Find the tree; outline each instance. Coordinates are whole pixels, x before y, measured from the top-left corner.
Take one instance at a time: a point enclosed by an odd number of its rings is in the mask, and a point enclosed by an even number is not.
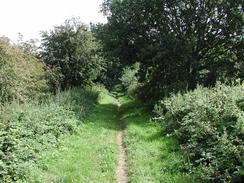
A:
[[[115,58],[118,58],[122,65],[130,65],[136,62],[141,62],[141,68],[140,73],[141,77],[141,81],[145,83],[145,90],[147,90],[144,97],[154,97],[158,98],[163,93],[167,93],[184,89],[194,89],[198,83],[208,86],[213,86],[218,81],[232,80],[241,77],[240,65],[243,65],[243,48],[239,45],[243,45],[243,38],[242,40],[244,20],[243,15],[244,4],[242,0],[231,1],[231,0],[149,0],[117,0],[109,1],[104,1],[103,10],[108,17],[108,22],[102,29],[106,32],[100,38],[107,52]]]
[[[97,51],[97,52],[101,57],[105,58],[105,65],[104,69],[99,77],[97,81],[103,84],[110,90],[114,87],[113,86],[119,83],[119,80],[123,66],[121,63],[120,58],[114,55],[115,49],[119,46],[116,44],[109,44],[112,39],[112,37],[110,37],[110,31],[107,30],[107,25],[105,24],[98,24],[96,25],[92,25],[92,27],[91,28],[95,38],[99,45],[101,45]]]
[[[39,40],[37,39],[32,39],[25,41],[24,40],[24,36],[20,33],[19,32],[18,37],[17,46],[26,53],[32,54],[37,56],[38,52],[38,44]]]
[[[42,61],[31,54],[28,54],[24,52],[15,45],[11,44],[8,39],[4,38],[0,38],[0,103],[11,102],[14,100],[22,102],[27,101],[31,99],[42,97],[49,91],[49,87],[46,79],[47,73],[44,68],[46,67]]]
[[[74,86],[83,86],[91,84],[98,76],[103,69],[104,65],[103,60],[96,52],[99,47],[92,34],[85,25],[83,25],[78,19],[74,19],[66,20],[64,24],[56,27],[52,30],[48,32],[43,32],[42,35],[41,51],[40,54],[46,64],[52,68],[54,68],[59,71],[62,89],[68,88]]]

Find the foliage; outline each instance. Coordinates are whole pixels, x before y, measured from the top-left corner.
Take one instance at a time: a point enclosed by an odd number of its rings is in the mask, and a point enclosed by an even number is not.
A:
[[[139,63],[135,63],[135,64],[129,67],[125,67],[122,72],[122,74],[120,80],[124,90],[126,91],[129,96],[134,97],[135,97],[137,88],[138,88],[139,84],[138,80],[138,76],[137,76],[140,66],[140,64]]]
[[[240,78],[243,80],[243,33],[244,20],[243,15],[243,9],[244,5],[242,0],[199,0],[195,1],[171,0],[156,0],[152,1],[146,0],[104,0],[102,11],[108,16],[108,23],[100,27],[100,35],[98,37],[101,41],[106,56],[114,58],[117,63],[117,59],[123,67],[134,63],[140,61],[141,65],[140,74],[140,80],[145,86],[139,90],[142,91],[141,98],[148,99],[154,98],[158,99],[163,93],[166,97],[169,93],[181,90],[194,89],[199,84],[207,86],[214,86],[217,81],[229,81],[233,79]]]
[[[230,87],[221,85],[213,89],[196,88],[198,84],[209,87],[215,86],[218,81],[230,84],[238,79],[243,80],[243,60],[244,56],[243,47],[244,3],[240,0],[233,1],[227,0],[199,0],[195,1],[171,0],[104,0],[102,10],[108,19],[108,24],[97,26],[98,39],[102,44],[105,57],[120,63],[122,69],[139,61],[141,66],[138,75],[140,85],[137,89],[137,96],[146,102],[167,97],[172,93],[183,92],[195,90],[184,95],[178,94],[164,100],[157,106],[157,112],[168,133],[176,136],[184,151],[193,161],[194,167],[200,167],[199,174],[203,179],[217,182],[240,181],[243,175],[243,147],[241,143],[243,139],[242,129],[243,113],[236,103],[243,98],[243,86]]]
[[[162,125],[166,133],[174,136],[177,138],[182,149],[192,161],[194,167],[199,167],[198,171],[194,171],[204,180],[208,180],[214,182],[242,182],[244,168],[243,166],[244,148],[243,144],[244,136],[244,109],[243,105],[244,97],[244,84],[237,86],[232,86],[218,85],[214,88],[211,89],[200,87],[193,91],[183,94],[179,93],[163,100],[155,107],[155,111],[158,117],[158,120]]]
[[[35,56],[25,53],[5,40],[0,38],[0,103],[4,102],[16,100],[20,101],[24,101],[42,96],[46,93],[49,89],[46,79],[46,72],[44,68],[44,64],[38,59]]]
[[[59,142],[65,135],[74,133],[76,131],[77,125],[81,124],[81,121],[91,108],[95,101],[97,96],[97,92],[81,89],[74,89],[50,97],[41,102],[34,101],[24,104],[16,104],[18,103],[7,104],[0,109],[0,182],[14,182],[20,179],[24,179],[27,168],[37,163],[37,157],[42,151],[58,144]]]
[[[103,42],[105,41],[109,41],[111,39],[109,31],[105,28],[107,28],[106,24],[96,24],[98,25],[93,25],[92,24],[91,29],[95,38],[97,42],[101,45],[99,50],[96,52],[100,54],[99,55],[103,56],[105,60],[104,70],[102,71],[100,76],[98,77],[97,81],[103,84],[110,90],[112,90],[114,85],[118,84],[119,82],[118,78],[120,78],[123,65],[121,65],[119,58],[114,57],[112,53],[117,46],[116,44],[112,45],[107,45]]]
[[[24,36],[20,33],[19,32],[18,38],[17,47],[23,51],[24,52],[28,54],[32,54],[37,56],[38,52],[38,47],[37,45],[39,41],[38,39],[32,39],[24,41]]]
[[[136,75],[138,73],[139,67],[139,63],[134,64],[133,66],[129,67],[125,67],[123,70],[122,75],[120,79],[121,83],[124,88],[124,89],[128,89],[130,85],[134,82],[137,82],[138,80],[138,79]]]
[[[64,25],[57,26],[52,30],[48,32],[42,32],[42,38],[41,49],[40,54],[45,63],[51,68],[58,71],[59,80],[61,85],[62,89],[68,88],[74,86],[83,86],[90,85],[98,76],[103,69],[104,66],[103,59],[96,51],[99,47],[99,44],[95,40],[92,33],[88,29],[86,26],[79,22],[79,20],[73,18],[65,21]]]

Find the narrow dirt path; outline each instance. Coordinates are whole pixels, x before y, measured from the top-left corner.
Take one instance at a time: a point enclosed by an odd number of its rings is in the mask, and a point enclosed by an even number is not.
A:
[[[123,121],[121,120],[121,116],[120,109],[121,105],[119,101],[117,99],[117,108],[118,126],[118,130],[116,138],[116,142],[118,146],[118,152],[117,163],[118,163],[116,171],[117,183],[127,183],[127,179],[126,168],[126,154],[125,149],[123,145],[123,130],[124,126],[123,125]]]

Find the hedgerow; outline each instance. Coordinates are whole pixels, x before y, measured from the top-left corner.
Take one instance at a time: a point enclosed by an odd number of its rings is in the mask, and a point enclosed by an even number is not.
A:
[[[47,74],[44,63],[31,54],[25,53],[20,49],[16,46],[12,45],[6,40],[0,39],[0,102],[2,103],[6,102],[10,102],[14,100],[23,101],[21,102],[27,101],[31,99],[38,98],[45,95],[50,89],[48,85]]]
[[[178,139],[181,148],[189,158],[191,161],[190,171],[201,178],[205,182],[240,182],[243,180],[244,172],[243,161],[244,163],[244,147],[243,143],[244,137],[244,84],[236,86],[228,86],[220,84],[211,89],[207,88],[199,87],[193,91],[183,94],[176,94],[159,102],[155,107],[155,111],[157,115],[157,120],[161,122],[164,130],[169,135],[171,135]]]
[[[37,163],[38,154],[51,146],[57,145],[62,138],[66,135],[74,133],[77,127],[81,122],[85,115],[89,112],[97,97],[97,92],[83,89],[74,89],[69,91],[63,92],[55,96],[51,96],[43,101],[35,101],[24,104],[13,103],[0,107],[0,182],[14,182],[25,178],[25,172],[30,165]]]

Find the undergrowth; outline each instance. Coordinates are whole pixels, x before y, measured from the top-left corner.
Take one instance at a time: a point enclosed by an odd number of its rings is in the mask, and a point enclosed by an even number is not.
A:
[[[244,163],[244,147],[243,143],[244,139],[244,85],[232,86],[227,86],[222,84],[210,89],[208,88],[199,87],[195,90],[184,94],[176,94],[159,102],[155,109],[159,122],[161,123],[165,133],[176,138],[186,156],[188,156],[191,160],[192,165],[188,167],[192,172],[206,182],[240,182],[243,180],[244,172],[243,161]]]
[[[35,166],[30,166],[28,176],[25,181],[27,183],[48,183],[52,182],[61,183],[75,183],[82,182],[112,183],[116,181],[115,168],[116,170],[116,163],[117,147],[115,140],[117,124],[116,109],[116,100],[105,91],[99,93],[98,102],[92,111],[83,122],[81,126],[78,127],[76,133],[68,136],[63,139],[58,148],[54,147],[42,152],[38,159],[41,165]]]
[[[56,146],[63,137],[76,131],[77,126],[81,124],[84,117],[91,109],[97,97],[97,92],[90,89],[77,89],[79,88],[60,93],[55,96],[51,96],[43,101],[34,101],[23,104],[13,103],[2,106],[0,110],[0,182],[14,182],[21,179],[24,179],[26,175],[26,169],[33,164],[37,164],[37,157],[39,153],[53,146]]]

